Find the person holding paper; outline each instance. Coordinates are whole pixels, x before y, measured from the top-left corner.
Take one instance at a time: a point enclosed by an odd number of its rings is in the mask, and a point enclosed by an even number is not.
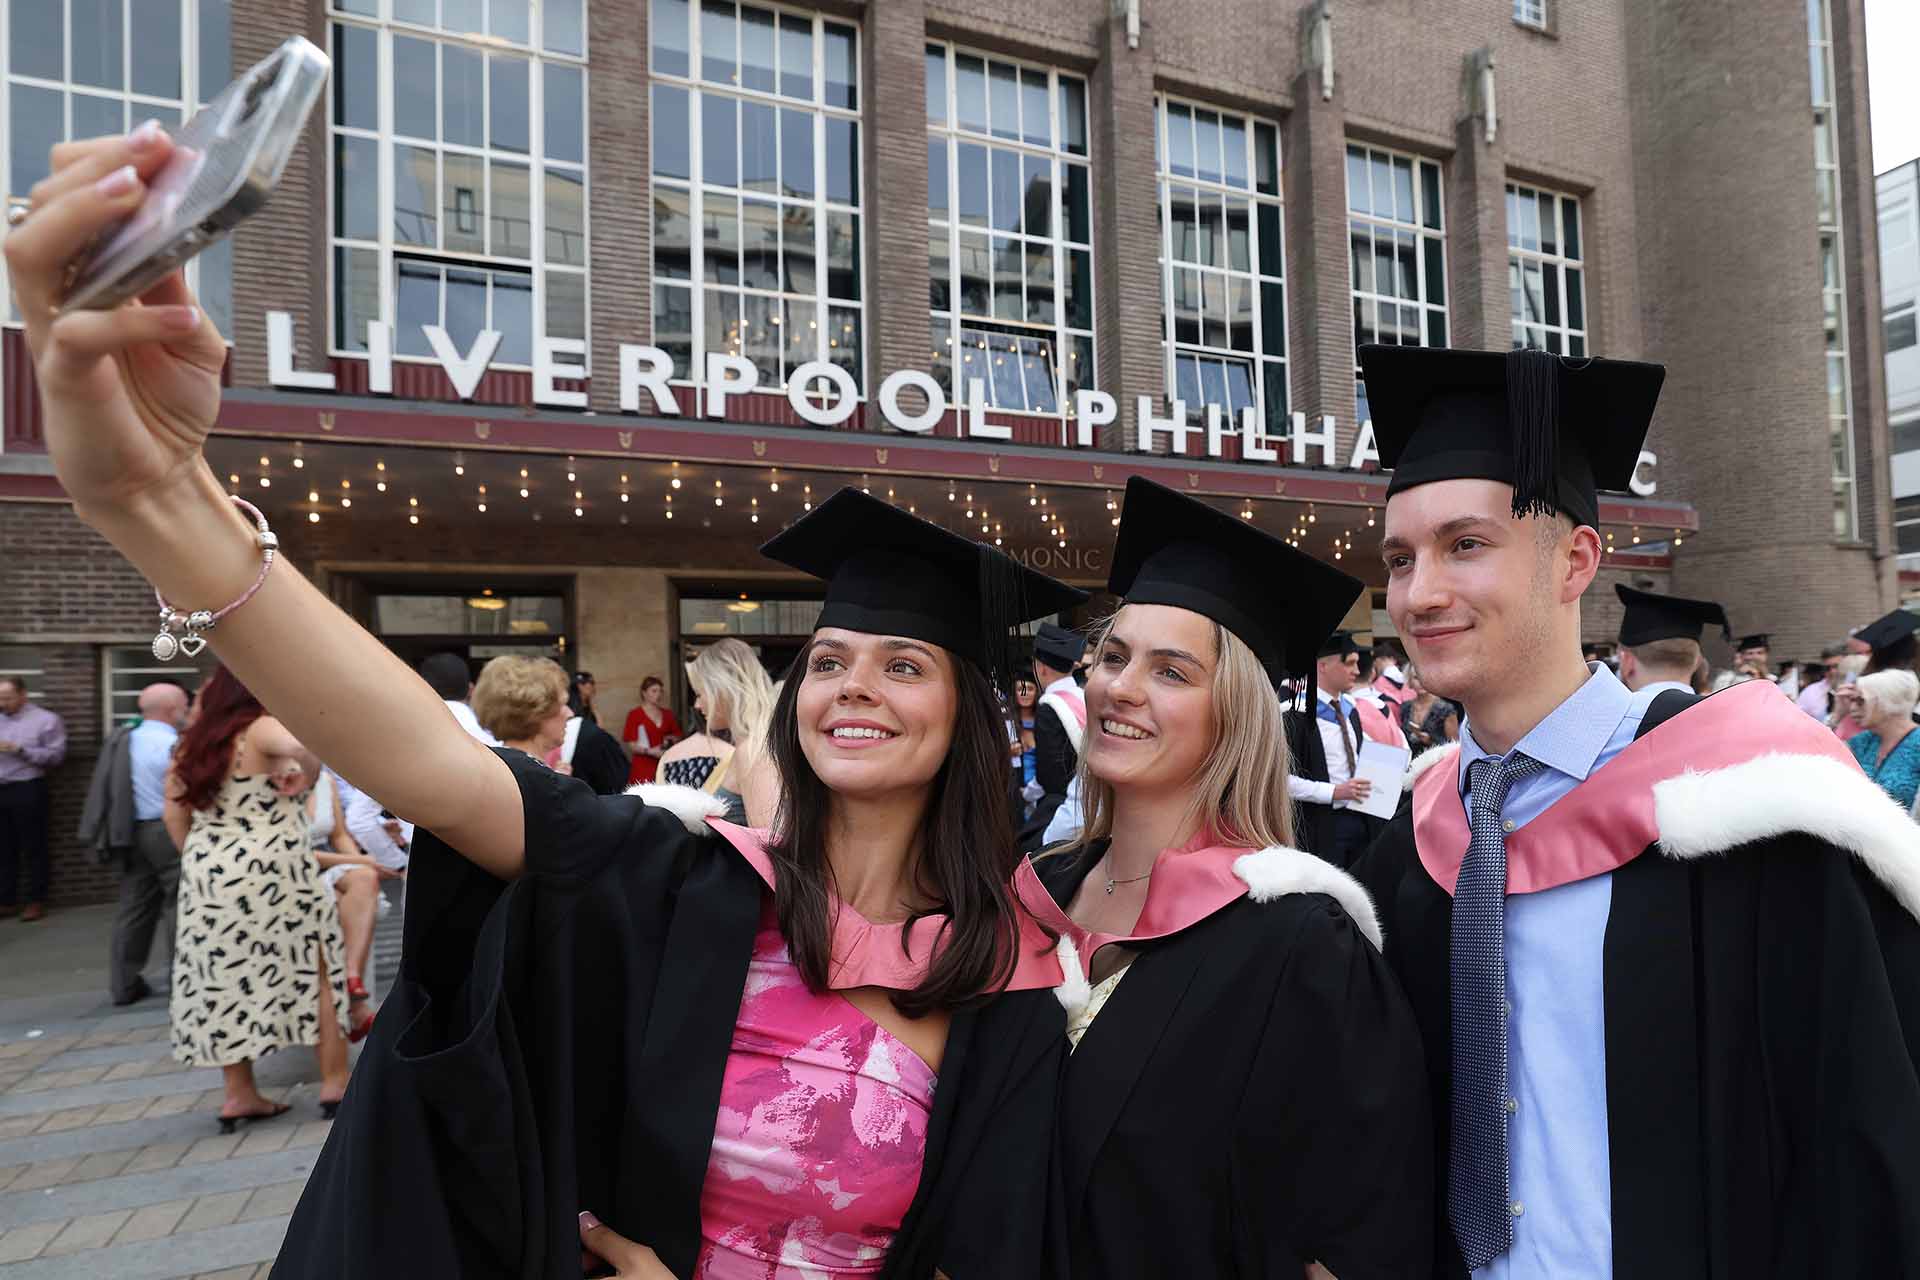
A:
[[[1431,1125],[1417,1032],[1381,955],[1372,906],[1351,877],[1291,845],[1286,751],[1275,681],[1311,670],[1317,650],[1362,590],[1361,583],[1225,512],[1137,477],[1130,481],[1108,586],[1125,603],[1094,635],[1080,786],[1087,822],[1072,843],[1023,863],[1015,883],[1024,906],[1058,939],[1070,1056],[1059,1091],[1048,1231],[1058,1280],[1131,1280],[1199,1274],[1219,1280],[1299,1280],[1313,1262],[1343,1280],[1421,1275],[1432,1253]]]
[[[1314,664],[1315,704],[1311,712],[1290,708],[1283,718],[1292,759],[1287,791],[1297,806],[1299,846],[1342,868],[1348,867],[1373,842],[1383,823],[1354,807],[1367,800],[1373,783],[1355,775],[1361,745],[1368,740],[1359,710],[1350,693],[1360,676],[1360,650],[1349,632],[1339,631],[1324,640]]]
[[[1598,490],[1628,488],[1665,373],[1658,365],[1519,352],[1360,347],[1382,464],[1390,469],[1383,546],[1389,613],[1428,686],[1466,708],[1458,745],[1423,755],[1410,799],[1355,869],[1378,903],[1389,955],[1423,1028],[1438,1135],[1435,1277],[1577,1280],[1602,1277],[1920,1276],[1920,923],[1920,827],[1864,776],[1845,747],[1763,681],[1702,698],[1678,689],[1637,695],[1581,650],[1581,602],[1603,563]]]

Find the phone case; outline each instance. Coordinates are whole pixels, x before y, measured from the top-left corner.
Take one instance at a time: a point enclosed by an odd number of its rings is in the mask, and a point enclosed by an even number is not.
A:
[[[326,54],[297,35],[286,40],[273,55],[243,73],[174,134],[177,149],[166,167],[153,179],[141,208],[108,234],[84,266],[63,305],[66,309],[109,309],[143,293],[264,205],[284,170],[331,70]]]

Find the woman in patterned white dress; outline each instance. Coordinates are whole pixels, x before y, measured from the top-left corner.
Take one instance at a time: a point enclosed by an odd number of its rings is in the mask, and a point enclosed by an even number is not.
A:
[[[194,1065],[223,1067],[226,1096],[220,1112],[221,1129],[282,1114],[289,1108],[259,1093],[251,1063],[263,1054],[292,1045],[316,1045],[321,1075],[320,1103],[330,1119],[347,1086],[345,963],[337,912],[310,850],[303,794],[319,770],[317,762],[223,665],[202,685],[194,718],[178,743],[167,787],[167,827],[182,851],[170,1020],[173,1056]]]

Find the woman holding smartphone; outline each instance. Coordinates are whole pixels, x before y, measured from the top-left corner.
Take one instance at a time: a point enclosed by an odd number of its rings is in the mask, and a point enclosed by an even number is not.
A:
[[[1373,905],[1354,879],[1290,845],[1286,742],[1274,682],[1285,673],[1311,674],[1316,654],[1360,593],[1362,584],[1230,515],[1136,477],[1129,484],[1108,588],[1125,603],[1094,635],[1079,783],[1087,821],[1077,840],[1028,864],[1019,880],[1023,902],[1074,949],[1063,994],[1071,1052],[1057,1116],[1051,1228],[1059,1271],[1075,1280],[1192,1276],[1297,1280],[1314,1264],[1342,1280],[1422,1276],[1432,1264],[1431,1122],[1421,1043],[1408,1005],[1383,957]]]
[[[138,303],[110,311],[58,313],[71,261],[132,209],[173,146],[159,130],[63,145],[4,246],[44,401],[48,451],[77,511],[147,575],[172,610],[170,636],[211,636],[222,658],[303,744],[417,827],[402,971],[288,1233],[278,1277],[571,1276],[585,1260],[644,1277],[763,1275],[792,1258],[819,1275],[1018,1277],[1038,1271],[1046,1152],[1060,1049],[1059,963],[1012,901],[1013,833],[1004,802],[1005,748],[993,683],[1011,625],[1076,601],[1080,594],[856,492],[842,494],[770,545],[769,554],[828,582],[820,627],[787,680],[773,737],[786,797],[772,836],[708,832],[711,798],[680,791],[606,798],[516,752],[489,750],[462,731],[433,690],[273,553],[262,518],[244,519],[202,457],[227,351],[175,273]]]

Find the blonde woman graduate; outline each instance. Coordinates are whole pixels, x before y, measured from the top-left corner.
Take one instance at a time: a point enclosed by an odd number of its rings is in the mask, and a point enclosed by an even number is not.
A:
[[[1299,1279],[1313,1263],[1341,1279],[1418,1276],[1432,1259],[1432,1143],[1421,1044],[1410,1010],[1382,956],[1374,908],[1356,882],[1325,861],[1293,848],[1278,679],[1311,672],[1317,652],[1360,593],[1361,583],[1231,516],[1137,477],[1130,483],[1108,586],[1124,603],[1094,637],[1081,787],[1088,819],[1080,839],[1028,862],[1016,883],[1031,911],[1064,941],[1069,1044],[1056,1129],[1050,1212],[1052,1266],[1074,1280],[1191,1276]]]

